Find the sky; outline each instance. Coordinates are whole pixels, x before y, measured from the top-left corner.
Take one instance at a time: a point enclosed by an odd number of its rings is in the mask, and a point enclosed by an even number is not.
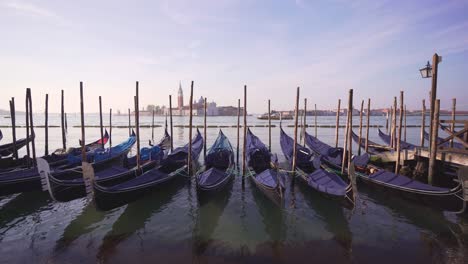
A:
[[[354,90],[354,106],[359,108],[361,100],[372,99],[372,108],[388,107],[401,90],[405,90],[405,103],[409,109],[420,109],[422,99],[427,99],[431,84],[430,79],[422,79],[419,72],[436,51],[444,59],[439,65],[438,95],[442,109],[450,109],[452,97],[457,97],[457,109],[468,110],[468,7],[468,1],[415,1],[331,0],[325,1],[289,0],[200,0],[120,1],[0,0],[0,109],[9,109],[8,100],[13,96],[17,102],[17,110],[24,109],[24,96],[26,87],[32,88],[34,111],[41,111],[44,107],[45,93],[49,94],[49,112],[60,112],[60,90],[65,90],[66,112],[79,112],[79,81],[84,82],[85,106],[87,112],[98,112],[98,96],[103,96],[103,109],[124,110],[132,106],[136,80],[140,85],[140,106],[149,104],[168,105],[168,95],[172,93],[175,106],[179,80],[184,90],[184,101],[188,102],[190,81],[194,80],[194,99],[204,96],[220,105],[237,105],[237,99],[243,97],[243,86],[248,85],[248,112],[260,113],[267,111],[267,100],[271,99],[272,108],[279,110],[294,109],[296,86],[301,88],[301,102],[307,97],[309,109],[316,103],[318,109],[335,109],[339,98],[346,102],[349,88]]]

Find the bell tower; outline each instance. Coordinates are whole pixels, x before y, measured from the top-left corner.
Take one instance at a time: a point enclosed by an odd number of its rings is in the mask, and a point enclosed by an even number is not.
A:
[[[181,84],[181,82],[179,82],[178,98],[178,108],[181,110],[183,107],[184,106],[183,101],[183,92]]]

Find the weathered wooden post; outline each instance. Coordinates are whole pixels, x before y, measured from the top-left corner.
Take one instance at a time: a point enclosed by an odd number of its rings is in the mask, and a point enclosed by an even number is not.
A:
[[[25,102],[25,107],[26,111],[25,115],[26,119],[26,137],[27,141],[26,146],[27,154],[28,158],[31,158],[30,148],[29,144],[31,143],[29,141],[30,137],[30,133],[29,116],[29,112],[28,93],[28,89],[29,89],[28,87],[26,91]]]
[[[268,145],[269,147],[269,151],[271,151],[271,103],[269,98],[268,101],[268,128],[269,134],[268,132],[269,138]]]
[[[27,90],[27,95],[29,107],[29,116],[30,126],[30,130],[32,137],[31,144],[32,156],[33,160],[32,162],[33,166],[36,166],[36,158],[35,141],[36,135],[35,137],[33,118],[33,112],[32,99],[31,90],[29,87]]]
[[[304,115],[302,134],[303,144],[304,148],[306,145],[306,141],[305,136],[307,124],[306,122],[307,120],[307,98],[304,98]]]
[[[369,139],[370,120],[370,118],[371,113],[370,108],[371,100],[372,99],[368,98],[367,113],[366,131],[366,137],[365,148],[365,152],[368,153]],[[388,111],[387,114],[388,116]]]
[[[100,126],[101,142],[101,148],[104,149],[104,139],[103,141],[104,137],[103,124],[102,107],[102,98],[103,97],[99,96],[99,110],[100,122]]]
[[[86,150],[85,135],[85,131],[84,112],[84,105],[83,88],[83,84],[84,83],[80,82],[80,107],[81,127],[81,140],[82,144],[81,149],[82,163],[84,163],[87,161],[86,156]]]
[[[429,135],[430,140],[429,145],[431,149],[432,146],[432,139],[433,139],[432,135],[434,119],[434,115],[435,109],[434,111],[437,94],[437,87],[438,71],[439,57],[437,53],[434,53],[432,61],[433,61],[432,66],[432,79],[430,95],[430,100],[431,98],[430,105],[430,128]]]
[[[393,124],[393,104],[390,108],[390,121],[389,130],[386,132],[390,134],[391,140],[392,140]],[[392,147],[392,141],[390,142],[390,147]]]
[[[140,132],[139,128],[140,124],[139,119],[139,83],[140,82],[136,81],[136,91],[134,99],[135,101],[135,127],[136,133],[137,153],[137,168],[140,169],[141,167],[141,162],[140,143]]]
[[[188,156],[188,176],[191,176],[192,174],[192,131],[193,105],[193,89],[194,83],[192,80],[191,84],[190,97],[189,112],[190,110],[189,117],[189,137]],[[204,141],[206,140],[204,139],[203,139]]]
[[[152,127],[151,125],[152,130],[152,134],[151,138],[153,143],[154,143],[154,125],[155,111],[153,107],[152,112]]]
[[[12,128],[13,145],[14,149],[13,156],[15,159],[18,159],[18,152],[16,144],[16,119],[15,102],[14,97],[12,97],[10,103],[10,112]]]
[[[236,161],[238,167],[239,165],[239,157],[240,139],[240,99],[238,99],[237,116],[237,139],[236,156]]]
[[[45,127],[44,125],[45,131],[45,147],[44,154],[46,157],[49,153],[48,148],[48,94],[46,94],[45,101]]]
[[[173,149],[173,123],[172,106],[172,97],[173,96],[169,95],[169,107],[170,123],[170,140],[171,152]]]
[[[424,138],[425,126],[425,122],[426,110],[425,101],[423,98],[422,103],[422,120],[420,136],[421,138],[420,144],[422,148],[424,147],[425,137]]]
[[[204,153],[204,160],[206,161],[207,142],[207,99],[205,96],[204,101],[204,149],[203,147]]]
[[[397,152],[397,156],[395,168],[395,174],[398,174],[399,172],[400,167],[401,151],[401,143],[403,119],[404,103],[404,93],[402,90],[400,93],[400,113],[399,120],[398,135],[396,139]]]
[[[292,168],[292,172],[294,173],[296,169],[297,161],[297,136],[298,120],[299,102],[300,93],[300,89],[301,88],[297,87],[296,99],[295,110],[295,116],[294,135],[294,140],[293,153]]]
[[[64,102],[64,90],[61,90],[61,121],[62,139],[62,147],[65,152],[66,150],[66,143],[65,120]]]
[[[430,153],[429,166],[428,179],[428,183],[432,185],[433,184],[433,180],[435,176],[436,171],[437,153],[437,140],[436,140],[438,136],[439,116],[440,106],[440,100],[437,99],[435,105],[434,114],[434,118],[432,122],[431,144]]]
[[[348,153],[348,139],[349,139],[348,135],[350,131],[349,123],[350,119],[350,112],[352,115],[352,111],[350,107],[352,98],[352,89],[350,89],[349,93],[348,100],[347,117],[345,126],[344,139],[343,150],[342,165],[341,172],[343,175],[347,166],[346,161],[346,160]]]
[[[247,137],[247,87],[248,86],[244,85],[244,99],[243,124],[244,122],[243,129],[243,143],[242,162],[242,171],[243,177],[245,177],[246,171],[246,156],[247,140],[246,135]]]
[[[393,115],[392,133],[392,147],[395,151],[396,149],[396,139],[397,119],[397,97],[394,97]]]
[[[335,139],[335,145],[336,149],[338,147],[339,133],[339,125],[340,113],[340,109],[341,99],[339,99],[338,102],[338,106],[336,116],[336,122]]]
[[[404,132],[403,141],[405,141],[406,143],[407,137],[407,109],[405,104],[404,109]]]
[[[386,125],[385,126],[387,134],[389,130],[388,131],[389,127],[389,111],[391,110],[387,110],[386,115]]]
[[[361,103],[360,116],[359,130],[358,147],[358,155],[361,155],[361,150],[362,134],[362,126],[364,106],[364,101],[363,99]]]
[[[349,102],[348,109],[350,109],[349,118],[349,122],[347,134],[348,140],[347,140],[349,145],[348,148],[348,160],[347,158],[348,165],[347,163],[348,175],[351,166],[352,156],[352,137],[353,117],[353,89],[350,89],[349,96]]]
[[[452,101],[452,122],[450,128],[451,128],[451,132],[454,133],[455,124],[456,114],[456,98],[453,98]],[[451,139],[450,142],[450,148],[453,148],[453,139]]]
[[[112,147],[112,108],[110,108],[109,117],[109,147]]]
[[[318,129],[317,126],[317,108],[316,104],[314,104],[314,108],[315,116],[314,120],[315,134],[316,139],[318,135],[317,130]]]
[[[128,129],[129,135],[130,137],[132,133],[131,130],[131,111],[129,107],[128,109]]]

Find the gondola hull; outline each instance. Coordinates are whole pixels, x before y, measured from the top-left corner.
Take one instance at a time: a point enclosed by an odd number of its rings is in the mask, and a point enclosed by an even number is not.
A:
[[[272,202],[278,206],[282,206],[283,204],[283,198],[285,189],[284,186],[271,187],[264,184],[259,181],[255,178],[255,172],[249,168],[248,171],[251,182],[252,183],[256,186],[256,188],[272,201]],[[268,170],[261,173],[274,173],[272,168]]]
[[[116,189],[106,188],[102,186],[94,184],[94,188],[95,202],[97,207],[102,210],[109,210],[117,207],[134,201],[158,189],[163,187],[171,182],[176,180],[177,178],[184,179],[178,175],[187,173],[187,167],[186,165],[170,173],[167,173],[158,180],[149,181],[146,184],[136,185],[132,187]],[[159,170],[156,168],[146,173],[153,173]],[[138,177],[146,176],[147,175],[142,175]]]

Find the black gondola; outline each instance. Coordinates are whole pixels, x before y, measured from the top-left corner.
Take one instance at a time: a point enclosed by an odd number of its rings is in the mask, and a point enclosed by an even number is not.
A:
[[[188,144],[184,146],[177,148],[164,159],[160,165],[136,177],[136,176],[131,179],[123,181],[123,180],[116,184],[105,184],[94,182],[94,187],[95,201],[98,208],[105,210],[111,209],[126,203],[133,201],[165,183],[169,182],[178,176],[186,174],[188,170]],[[196,162],[203,147],[203,138],[197,129],[197,134],[192,140],[192,161]]]
[[[27,169],[15,170],[0,174],[0,196],[10,194],[37,190],[41,190],[41,177],[37,167],[33,167]],[[104,168],[119,160],[128,153],[135,142],[135,136],[131,136],[128,140],[121,144],[104,151],[95,151],[93,155],[89,155],[89,162],[94,162],[94,166],[97,168]],[[81,169],[78,167],[69,165],[72,168],[64,167],[51,168],[51,176],[55,176],[57,175],[65,177],[73,177],[68,175],[74,175],[79,174],[81,177]],[[77,160],[81,163],[81,158],[70,155],[67,158],[71,164],[76,164]]]
[[[63,166],[67,164],[69,155],[77,156],[81,154],[81,148],[70,148],[67,150],[59,149],[53,152],[52,154],[41,157],[49,163],[50,167],[54,167]],[[12,156],[8,157],[0,158],[0,174],[6,172],[14,170],[25,169],[32,166],[32,159],[27,156],[20,158],[16,159]],[[93,151],[99,148],[101,148],[101,144],[96,145],[96,142],[101,142],[101,140],[97,140],[94,142],[86,145],[87,152]],[[108,142],[109,136],[106,129],[106,134],[103,139],[105,145]]]
[[[387,144],[390,145],[391,141],[391,136],[386,134],[382,131],[379,129],[378,128],[378,133],[380,138]],[[402,150],[406,150],[404,149],[410,150],[414,150],[417,146],[402,140],[400,142],[400,146]],[[397,140],[399,139],[394,139]]]
[[[296,174],[303,182],[316,191],[327,197],[338,200],[347,206],[354,207],[354,199],[353,190],[351,182],[347,183],[334,171],[325,167],[321,168],[320,156],[314,157],[312,153],[309,149],[298,144],[296,144],[297,153],[296,158]],[[280,129],[280,143],[283,153],[290,165],[292,164],[294,140],[285,133],[282,127]]]
[[[384,152],[390,151],[393,149],[390,147],[385,145],[379,144],[370,140],[368,140],[368,153],[373,154],[378,154]],[[366,140],[365,138],[361,138],[361,141],[359,145],[359,136],[357,135],[352,131],[352,137],[353,141],[357,143],[361,148],[365,149],[366,144]]]
[[[460,213],[466,213],[468,204],[468,172],[466,168],[460,168],[458,173],[459,183],[453,188],[438,187],[423,183],[405,176],[393,173],[373,165],[368,164],[364,166],[356,164],[356,175],[359,180],[375,187],[379,187],[385,190],[396,192],[401,197],[407,198],[438,209]],[[319,153],[326,149],[333,149],[332,147],[312,136],[306,133],[306,142],[313,151]],[[327,162],[338,169],[342,168],[328,161]]]
[[[99,184],[107,184],[111,185],[121,181],[131,179],[153,168],[158,165],[160,161],[164,158],[165,154],[167,142],[170,142],[170,138],[166,131],[161,143],[150,148],[142,148],[140,158],[143,164],[138,169],[136,162],[136,157],[129,158],[125,157],[135,141],[133,139],[131,144],[116,146],[115,149],[108,151],[113,155],[123,157],[123,164],[118,164],[111,166],[107,164],[97,163],[93,164],[93,169],[95,170],[94,181]],[[48,178],[51,196],[58,201],[64,202],[86,196],[85,182],[81,170],[74,170],[72,171],[65,171],[51,175]]]
[[[0,157],[6,157],[12,155],[15,151],[15,145],[17,151],[25,146],[34,139],[35,134],[31,134],[29,137],[17,140],[16,143],[16,144],[12,142],[13,143],[9,143],[2,145],[0,145]]]
[[[203,192],[211,192],[219,190],[226,186],[234,177],[236,171],[234,159],[234,151],[228,139],[221,130],[220,130],[217,138],[206,156],[205,165],[196,175],[197,186],[197,190]]]
[[[263,143],[263,142],[248,129],[247,132],[247,146],[246,150],[247,158],[247,174],[254,184],[268,197],[275,203],[278,205],[282,205],[285,187],[285,175],[278,171],[277,158],[272,159],[272,155],[268,149]]]

